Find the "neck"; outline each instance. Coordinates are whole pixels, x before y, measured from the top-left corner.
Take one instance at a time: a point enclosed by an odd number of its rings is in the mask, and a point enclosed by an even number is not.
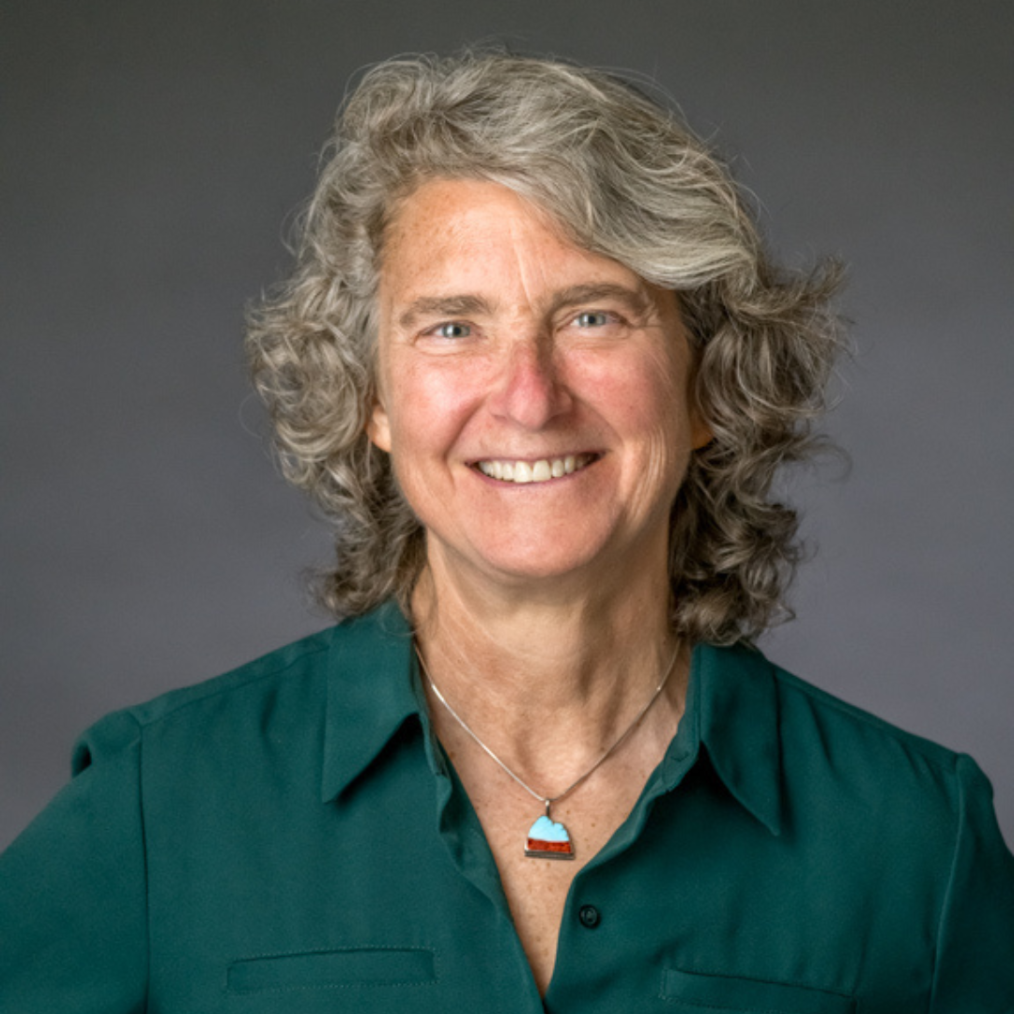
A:
[[[419,646],[433,679],[449,702],[488,745],[538,782],[550,795],[599,756],[636,717],[664,676],[678,645],[669,624],[667,574],[640,574],[619,583],[619,594],[602,584],[583,583],[579,591],[540,588],[537,593],[475,580],[432,559],[412,598]],[[670,737],[681,712],[686,680],[686,657],[680,657],[662,695],[645,720],[660,738]],[[431,711],[440,738],[454,737],[453,721],[431,695]]]

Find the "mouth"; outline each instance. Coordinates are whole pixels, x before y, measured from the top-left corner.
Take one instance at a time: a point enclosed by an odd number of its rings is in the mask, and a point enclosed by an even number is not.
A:
[[[481,459],[472,466],[489,477],[499,481],[517,484],[542,483],[569,475],[582,470],[600,458],[600,454],[592,453],[569,454],[561,457],[532,460],[498,459]]]

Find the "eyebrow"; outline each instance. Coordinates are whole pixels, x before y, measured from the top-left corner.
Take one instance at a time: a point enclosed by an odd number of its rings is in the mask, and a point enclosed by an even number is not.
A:
[[[550,308],[553,313],[565,307],[596,302],[600,300],[616,300],[624,304],[635,312],[642,315],[648,312],[651,305],[648,295],[642,288],[632,289],[625,286],[609,283],[593,283],[570,287],[556,294],[551,301]]]
[[[555,313],[566,307],[611,299],[622,302],[637,314],[646,315],[652,306],[646,291],[610,283],[590,283],[568,287],[553,295],[549,303],[549,313]],[[422,296],[412,301],[398,317],[398,326],[408,331],[420,317],[432,316],[449,317],[467,316],[493,313],[493,305],[484,297],[474,294],[461,294],[441,297]]]
[[[410,329],[417,319],[422,316],[441,316],[454,317],[490,313],[492,308],[487,300],[477,295],[464,294],[444,297],[421,297],[412,301],[398,317],[398,325],[403,329]]]

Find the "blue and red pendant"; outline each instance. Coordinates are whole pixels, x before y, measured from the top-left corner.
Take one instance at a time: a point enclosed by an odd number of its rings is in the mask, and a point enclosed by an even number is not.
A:
[[[546,813],[538,818],[529,830],[525,851],[525,857],[559,860],[573,860],[575,856],[568,831],[563,824],[552,820],[550,813],[550,802],[546,801]]]

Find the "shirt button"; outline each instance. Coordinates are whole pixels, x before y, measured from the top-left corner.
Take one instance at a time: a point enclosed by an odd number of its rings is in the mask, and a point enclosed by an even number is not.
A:
[[[583,926],[590,929],[597,927],[601,919],[600,911],[595,907],[591,905],[585,905],[580,908],[578,915],[580,921]]]

